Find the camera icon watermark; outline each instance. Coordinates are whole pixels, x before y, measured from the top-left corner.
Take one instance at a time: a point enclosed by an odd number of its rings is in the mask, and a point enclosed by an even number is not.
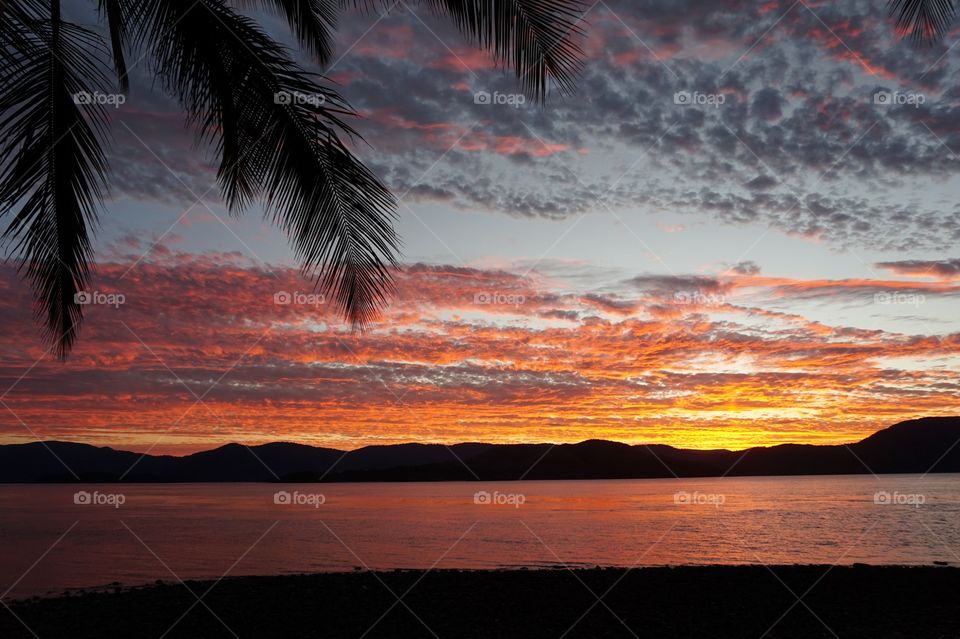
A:
[[[126,95],[117,93],[107,93],[82,91],[72,94],[73,101],[76,105],[85,106],[95,105],[104,106],[111,106],[115,109],[126,103]]]
[[[78,505],[112,506],[117,509],[126,502],[126,498],[124,494],[120,493],[102,493],[98,491],[89,492],[80,490],[74,493],[73,498],[73,504]]]
[[[722,93],[702,93],[698,91],[691,92],[687,91],[678,91],[673,94],[673,103],[680,106],[706,106],[718,108],[726,102],[726,95]]]
[[[725,304],[727,300],[726,296],[715,294],[707,294],[696,289],[691,291],[678,291],[674,293],[674,302],[677,304],[688,305],[711,306],[719,306]]]
[[[526,97],[522,94],[511,94],[496,92],[479,91],[474,94],[474,104],[481,105],[502,105],[517,108],[526,103]]]
[[[105,293],[98,291],[81,291],[74,294],[74,303],[78,305],[97,305],[112,306],[118,308],[125,303],[125,295],[121,293]]]
[[[282,91],[274,93],[274,103],[280,105],[294,105],[305,104],[313,106],[320,106],[326,103],[326,96],[322,94],[306,94],[299,92]]]
[[[279,305],[319,306],[325,304],[325,298],[324,294],[281,291],[277,291],[273,296],[274,304]]]
[[[287,491],[276,491],[273,496],[273,503],[277,505],[308,506],[315,508],[319,508],[319,506],[325,504],[326,499],[324,494],[316,493],[302,493],[298,491],[289,492]]]
[[[525,296],[521,294],[489,292],[474,293],[474,303],[479,305],[519,306],[524,304],[526,300]]]
[[[891,292],[879,292],[874,295],[874,303],[880,305],[908,305],[917,308],[926,302],[925,295],[916,293]]]
[[[911,106],[917,108],[926,102],[926,98],[925,94],[917,92],[881,91],[874,93],[872,101],[874,105],[885,106]]]
[[[718,508],[725,503],[726,499],[725,494],[715,493],[702,493],[698,491],[689,492],[687,491],[677,491],[673,496],[674,505],[711,505]]]
[[[498,491],[489,492],[481,490],[474,493],[473,498],[473,503],[479,505],[510,505],[517,509],[524,504],[526,500],[525,494],[519,493],[502,493]]]
[[[874,503],[878,505],[908,505],[917,508],[926,503],[926,498],[924,494],[916,493],[901,493],[897,491],[890,492],[881,490],[874,493]]]

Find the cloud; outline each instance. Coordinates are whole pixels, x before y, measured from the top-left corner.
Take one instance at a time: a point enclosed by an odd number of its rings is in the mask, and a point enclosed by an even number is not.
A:
[[[948,280],[960,279],[960,259],[939,260],[941,261],[923,260],[907,260],[876,263],[876,267],[887,270],[899,275],[918,277],[930,277]]]
[[[759,265],[752,261],[743,261],[733,265],[732,270],[737,273],[744,275],[756,275],[760,273],[761,269]]]
[[[960,211],[954,202],[912,198],[917,190],[960,177],[960,166],[948,148],[960,148],[960,108],[954,99],[958,58],[942,44],[920,51],[899,40],[877,7],[855,0],[814,7],[785,4],[657,2],[642,5],[615,0],[592,9],[584,47],[588,56],[574,96],[551,98],[546,105],[477,103],[476,92],[516,97],[517,84],[448,22],[426,12],[396,12],[384,18],[347,11],[340,25],[341,42],[355,45],[329,72],[346,83],[339,88],[364,116],[356,125],[372,146],[356,149],[395,190],[407,197],[485,213],[559,220],[603,209],[597,204],[644,210],[667,209],[729,225],[760,224],[839,248],[877,246],[883,250],[944,249],[960,242]],[[209,149],[196,149],[175,103],[143,89],[150,84],[142,78],[118,118],[118,143],[112,157],[116,195],[186,206],[203,193],[211,204],[219,199]],[[674,104],[677,91],[723,97],[723,103]],[[878,89],[902,96],[923,94],[924,104],[874,102]]]
[[[48,360],[30,316],[30,291],[9,267],[0,271],[0,319],[5,325],[0,385],[14,388],[5,399],[16,415],[0,419],[0,431],[5,439],[30,439],[19,418],[41,437],[93,441],[144,448],[157,441],[161,450],[193,449],[232,439],[250,442],[289,439],[344,446],[390,441],[535,440],[570,441],[593,437],[706,446],[734,446],[788,439],[848,441],[899,417],[951,412],[960,381],[956,368],[937,365],[943,358],[960,356],[958,336],[911,335],[823,323],[776,308],[786,302],[813,301],[831,303],[875,294],[918,291],[932,297],[958,294],[949,283],[866,280],[808,280],[763,276],[749,265],[716,275],[639,274],[606,291],[584,293],[560,274],[416,263],[397,273],[398,291],[385,315],[364,333],[352,332],[295,268],[253,264],[233,254],[186,254],[172,250],[139,263],[100,263],[94,290],[125,295],[122,305],[88,305],[80,342],[66,365]],[[898,368],[904,357],[931,365]]]
[[[3,400],[41,436],[190,449],[233,438],[252,442],[287,438],[343,446],[385,441],[490,439],[569,441],[591,437],[705,446],[733,446],[784,441],[849,441],[901,417],[951,412],[960,383],[954,362],[960,347],[957,335],[920,335],[826,322],[816,310],[858,308],[887,313],[898,300],[957,301],[958,260],[904,259],[879,262],[891,278],[784,278],[745,261],[718,273],[642,273],[597,279],[557,267],[532,271],[413,263],[397,274],[398,292],[385,316],[365,333],[352,333],[296,269],[252,262],[237,253],[186,253],[174,237],[153,246],[142,207],[134,207],[121,235],[101,256],[95,287],[126,295],[120,307],[90,306],[78,349],[65,365],[49,362],[27,311],[33,303],[27,286],[9,270],[0,270],[1,382],[16,388]],[[329,72],[363,117],[354,123],[370,144],[356,150],[404,198],[493,215],[561,220],[614,207],[697,218],[688,224],[758,225],[837,248],[860,247],[889,252],[953,249],[960,240],[960,209],[951,194],[960,166],[950,149],[960,149],[958,54],[945,43],[917,51],[896,40],[880,8],[858,0],[813,6],[776,3],[610,0],[591,11],[584,70],[574,95],[544,105],[476,101],[477,92],[516,97],[516,83],[449,23],[427,13],[395,12],[385,18],[346,12],[339,31],[344,56]],[[212,149],[197,148],[176,103],[148,90],[152,80],[144,71],[114,122],[113,191],[116,198],[181,207],[219,202]],[[9,414],[0,425],[5,437],[30,437]],[[693,104],[677,104],[678,91],[698,96]],[[877,103],[878,91],[891,94],[890,103]],[[911,315],[923,319],[923,307],[908,306]]]
[[[784,101],[778,91],[772,88],[763,88],[753,94],[751,105],[751,115],[756,118],[771,122],[779,119],[783,116],[782,107]]]
[[[778,183],[776,179],[766,175],[759,175],[745,184],[748,189],[761,191],[770,189],[777,185]]]

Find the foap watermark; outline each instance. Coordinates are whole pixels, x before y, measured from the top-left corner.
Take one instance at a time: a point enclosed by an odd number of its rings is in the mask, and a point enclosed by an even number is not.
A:
[[[126,500],[125,494],[119,493],[102,493],[98,491],[88,492],[90,491],[76,491],[73,496],[73,504],[78,505],[111,506],[117,509],[124,504]]]
[[[673,496],[674,503],[677,505],[712,505],[718,508],[725,503],[726,499],[725,494],[713,493],[702,493],[698,491],[689,492],[687,491],[677,491]]]
[[[273,496],[273,503],[279,505],[310,506],[314,508],[318,508],[326,502],[325,494],[316,493],[302,493],[298,491],[289,492],[287,491],[276,491]]]
[[[106,293],[98,291],[81,291],[74,294],[74,303],[78,305],[99,305],[112,306],[116,308],[125,303],[125,295],[121,293]]]
[[[907,305],[917,307],[925,303],[925,295],[917,293],[889,292],[879,292],[874,295],[874,303],[882,305]]]
[[[296,105],[305,104],[315,106],[320,106],[324,104],[326,100],[326,96],[322,94],[307,94],[299,92],[282,91],[274,93],[274,103],[280,105]]]
[[[917,92],[883,91],[879,91],[873,94],[873,104],[880,106],[911,106],[917,108],[926,102],[926,98],[925,94]]]
[[[502,493],[498,491],[489,492],[481,490],[474,493],[473,500],[474,504],[483,505],[509,505],[518,508],[525,503],[526,499],[525,495],[521,493]]]
[[[721,93],[704,93],[697,91],[692,92],[686,91],[678,91],[673,94],[673,103],[680,106],[708,106],[718,108],[725,103],[726,99],[725,95]]]
[[[678,304],[700,305],[704,306],[721,305],[726,302],[726,296],[715,294],[704,293],[698,290],[692,291],[678,291],[674,293],[674,302]]]
[[[126,102],[126,96],[121,93],[103,93],[95,91],[93,92],[81,91],[72,95],[74,103],[78,105],[88,105],[111,106],[114,108],[118,108]]]
[[[881,490],[874,493],[874,503],[878,505],[908,505],[918,508],[926,502],[926,498],[924,494],[916,493],[902,493],[898,491],[889,492]]]
[[[296,291],[292,292],[283,291],[274,292],[274,303],[277,305],[294,305],[317,306],[325,304],[325,295],[316,293],[304,293]]]
[[[485,91],[479,91],[474,94],[474,103],[480,105],[487,105],[510,106],[514,108],[518,108],[526,102],[526,97],[522,94],[501,93],[496,91],[492,93]]]
[[[474,294],[474,303],[480,305],[520,306],[525,303],[526,297],[521,294],[493,292],[482,292]]]

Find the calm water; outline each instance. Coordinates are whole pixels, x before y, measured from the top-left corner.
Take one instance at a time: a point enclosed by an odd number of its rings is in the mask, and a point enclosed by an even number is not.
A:
[[[744,563],[849,563],[926,564],[940,560],[960,565],[960,475],[860,477],[856,476],[534,482],[299,485],[230,484],[85,486],[95,504],[73,503],[77,486],[0,486],[0,594],[9,588],[6,599],[77,587],[236,575],[402,568],[467,568]],[[277,489],[289,491],[291,503],[274,503]]]

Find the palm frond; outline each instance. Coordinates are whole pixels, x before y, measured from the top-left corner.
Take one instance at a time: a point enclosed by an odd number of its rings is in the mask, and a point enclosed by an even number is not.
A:
[[[0,66],[0,79],[6,79],[8,73],[15,71],[18,59],[26,55],[35,53],[38,48],[44,46],[33,32],[33,26],[47,17],[47,7],[39,0],[13,0],[9,3],[0,0],[0,41],[4,46],[4,64]]]
[[[898,33],[917,43],[932,42],[941,39],[950,28],[956,15],[956,6],[953,0],[890,0],[889,5],[890,14],[894,17]]]
[[[429,4],[438,12],[450,16],[458,28],[482,48],[490,51],[497,62],[514,69],[522,91],[540,103],[546,98],[550,81],[554,82],[562,93],[571,93],[582,65],[583,52],[579,43],[583,31],[580,25],[584,11],[583,4],[578,0],[429,0]]]
[[[97,35],[60,19],[60,0],[0,0],[0,49],[5,53],[0,73],[0,214],[8,222],[0,237],[32,283],[40,317],[59,357],[64,357],[73,345],[82,313],[75,296],[86,287],[92,264],[90,233],[106,190],[107,163],[100,145],[108,122],[102,105],[77,103],[75,97],[107,85],[98,57],[110,54],[122,90],[128,86],[125,52],[131,48],[150,52],[160,81],[180,100],[201,143],[211,145],[219,160],[218,179],[231,212],[240,212],[257,199],[265,202],[267,213],[289,236],[304,270],[356,326],[370,321],[389,298],[399,245],[393,226],[397,203],[382,182],[356,158],[350,146],[361,138],[346,121],[356,113],[338,93],[320,84],[321,77],[306,72],[251,19],[235,12],[227,3],[269,10],[285,17],[300,44],[326,65],[333,54],[333,33],[340,4],[365,4],[375,0],[97,0],[110,36],[110,51]],[[504,66],[513,66],[523,91],[542,102],[551,86],[570,92],[581,63],[581,0],[428,0],[433,9],[452,18],[456,25]]]
[[[582,0],[416,0],[415,5],[428,4],[435,13],[451,18],[461,32],[483,49],[489,51],[497,63],[514,70],[521,89],[525,94],[540,103],[544,101],[552,81],[563,95],[573,93],[575,81],[582,68],[583,52],[580,42],[585,33],[582,24],[586,9]],[[379,6],[388,11],[398,4],[397,0],[339,0],[342,7],[354,7],[369,11]]]
[[[258,8],[275,13],[285,18],[301,46],[308,52],[323,66],[331,61],[334,49],[333,42],[334,38],[333,33],[336,27],[340,6],[337,0],[235,0],[238,7],[245,8]]]
[[[124,52],[124,48],[128,39],[128,20],[131,15],[126,0],[99,0],[99,11],[106,21],[110,37],[111,51],[120,89],[125,92],[129,89],[129,83]]]
[[[180,99],[203,142],[212,143],[220,159],[218,177],[229,207],[240,210],[254,199],[264,198],[270,216],[289,236],[306,273],[315,277],[318,286],[355,325],[362,326],[373,318],[392,290],[391,268],[397,265],[398,241],[393,228],[395,201],[385,186],[350,151],[340,138],[358,139],[356,132],[343,120],[354,113],[338,93],[317,84],[317,77],[304,71],[249,18],[239,15],[219,0],[168,0],[152,4],[144,16],[143,37],[150,43],[159,76]]]
[[[12,68],[8,67],[0,83],[0,103],[4,108],[0,128],[0,216],[9,220],[1,237],[32,285],[37,305],[36,310],[57,357],[65,357],[76,338],[83,311],[75,296],[85,288],[90,272],[92,253],[90,230],[96,223],[98,205],[105,193],[107,164],[99,139],[105,132],[106,118],[103,107],[96,104],[78,104],[75,96],[92,92],[105,80],[92,51],[103,50],[103,43],[94,33],[61,20],[58,1],[52,2],[47,16],[37,16],[38,5],[13,1],[9,3],[4,19],[10,28],[0,31],[0,48],[16,51]]]

